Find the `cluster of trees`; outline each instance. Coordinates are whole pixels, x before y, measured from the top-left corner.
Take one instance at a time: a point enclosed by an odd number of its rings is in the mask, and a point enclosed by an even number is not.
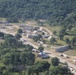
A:
[[[59,65],[60,62],[58,58],[56,57],[55,57],[51,59],[51,63],[49,63],[46,61],[38,61],[32,66],[28,69],[28,74],[31,75],[33,74],[34,75],[34,74],[39,75],[41,75],[39,74],[44,72],[44,75],[66,75],[64,74],[70,75],[68,74],[74,75],[72,74],[71,73],[70,71],[67,66],[68,65],[64,66]],[[32,70],[32,68],[33,68],[33,69]]]
[[[57,41],[53,36],[50,40],[50,43],[53,44],[57,42]]]
[[[6,34],[2,33],[4,34],[4,38],[1,39],[4,39],[4,44],[3,42],[0,46],[0,74],[3,75],[41,75],[43,73],[45,75],[65,75],[65,74],[69,75],[69,73],[71,74],[67,66],[66,68],[66,72],[64,67],[59,65],[59,63],[60,63],[58,58],[54,57],[56,58],[52,58],[50,63],[47,61],[35,61],[35,59],[36,59],[34,54],[32,52],[33,47],[29,45],[25,45],[21,42],[20,41],[20,40],[16,38],[17,37],[9,34]],[[38,49],[41,51],[45,50],[44,49],[41,45]]]
[[[4,33],[2,32],[0,32],[0,38],[4,38]]]
[[[66,26],[68,24],[75,24],[76,16],[76,9],[75,11],[76,7],[76,0],[66,0],[68,1],[64,0],[42,0],[44,1],[38,0],[25,0],[27,1],[23,0],[0,0],[0,17],[5,17],[9,19],[6,19],[10,22],[18,22],[18,20],[26,21],[24,20],[32,18],[36,20],[39,19],[45,19],[49,20],[49,24],[52,25],[56,25],[58,22],[58,24],[62,23],[63,25],[65,22]]]
[[[50,67],[50,63],[49,63],[46,61],[37,61],[34,65],[29,68],[30,75],[36,73],[34,74],[39,75],[39,73],[43,72],[48,71]],[[31,71],[31,72],[30,73],[30,71]]]
[[[44,51],[44,48],[41,44],[38,48],[39,51],[42,52]]]
[[[41,40],[42,39],[42,35],[41,34],[37,34],[39,35],[33,37],[33,40],[36,42]]]
[[[73,25],[66,25],[68,26],[65,25],[63,26],[62,26],[61,30],[59,32],[59,36],[60,40],[63,40],[65,34],[66,35],[72,35],[70,33],[73,28],[76,28],[76,24],[75,26]],[[75,32],[73,29],[74,33],[72,33],[74,36]],[[55,32],[54,31],[54,33],[55,33]]]
[[[4,39],[3,37],[2,39],[4,40],[4,44],[3,42],[0,46],[0,74],[3,75],[10,75],[11,74],[12,75],[13,73],[17,73],[22,71],[27,68],[26,67],[26,66],[33,65],[35,61],[35,56],[32,52],[33,47],[29,45],[24,45],[20,40],[15,37],[18,35],[13,36],[13,35],[1,33],[1,34],[4,34]],[[18,66],[23,66],[19,68]],[[3,35],[1,36],[2,37]]]
[[[22,29],[18,29],[17,32],[17,33],[21,34],[23,32]]]
[[[71,39],[68,37],[69,38],[65,38],[65,42],[71,46],[71,48],[74,48],[72,49],[76,48],[76,41],[75,30],[74,33],[70,34],[71,29],[75,27],[76,26],[66,25],[68,26],[63,26],[60,31],[59,34],[59,36],[60,40],[64,40],[64,36],[67,35],[74,37]]]
[[[76,37],[73,37],[71,41],[71,48],[76,49]]]

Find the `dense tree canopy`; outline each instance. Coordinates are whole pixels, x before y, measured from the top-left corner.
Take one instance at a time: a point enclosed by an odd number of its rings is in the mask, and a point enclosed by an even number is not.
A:
[[[58,66],[59,64],[59,59],[56,57],[55,57],[51,59],[51,62],[53,66]]]
[[[62,64],[59,68],[59,59],[57,57],[53,58],[52,58],[50,63],[47,61],[41,60],[37,61],[36,59],[37,59],[36,55],[32,52],[33,47],[29,45],[25,45],[19,40],[14,36],[8,34],[4,34],[4,43],[0,45],[0,75],[42,75],[42,73],[45,75],[45,72],[47,72],[47,73],[46,75],[57,75],[55,74],[60,75],[65,75],[65,74],[69,75],[70,70],[69,72],[68,67],[66,68],[62,67]],[[44,49],[43,45],[42,47],[41,45],[38,49],[42,52]],[[75,39],[76,38],[72,39],[75,40]],[[73,41],[72,42],[73,44]]]
[[[53,36],[50,40],[51,44],[55,44],[53,43],[57,42],[55,38]]]
[[[0,45],[0,57],[1,55],[0,60],[0,65],[1,63],[0,68],[0,75],[9,75],[14,73],[14,75],[16,74],[13,72],[19,72],[24,70],[26,65],[28,66],[29,65],[33,65],[35,61],[35,56],[32,52],[33,47],[29,45],[24,45],[21,41],[16,38],[14,38],[16,37],[9,34],[4,34],[4,40],[3,38],[4,42],[4,43]],[[18,66],[22,66],[22,68],[18,68]]]
[[[68,68],[66,67],[59,66],[53,67],[53,65],[50,69],[49,74],[47,75],[64,75],[69,73],[70,75],[69,71],[70,72]]]
[[[22,33],[22,29],[18,29],[17,31],[18,33]]]
[[[4,33],[2,32],[0,32],[0,38],[4,38]]]
[[[22,36],[20,34],[16,34],[15,36],[16,40],[17,38],[19,41]]]
[[[13,19],[11,20],[16,22],[18,20],[16,19],[21,20],[23,20],[21,21],[32,18],[37,19],[46,19],[50,20],[51,26],[52,24],[54,25],[56,23],[60,24],[60,23],[64,24],[65,22],[65,25],[70,24],[75,24],[76,16],[76,0],[0,0],[0,17],[5,17],[9,19],[7,20]]]

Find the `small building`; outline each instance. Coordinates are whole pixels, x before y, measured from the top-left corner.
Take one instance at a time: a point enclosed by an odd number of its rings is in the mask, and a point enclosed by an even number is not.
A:
[[[36,31],[41,32],[43,31],[39,29]]]
[[[31,34],[32,31],[25,30],[27,34]]]
[[[26,33],[26,30],[22,30],[22,33]]]
[[[6,29],[6,27],[2,26],[0,26],[0,29]]]
[[[5,25],[8,26],[12,26],[12,24],[7,22],[5,22]]]
[[[0,20],[1,25],[2,24],[2,20]]]
[[[52,37],[53,36],[49,36],[48,39],[50,40]]]
[[[65,45],[67,46],[63,46],[57,47],[55,48],[56,52],[63,52],[68,50],[69,49],[70,49],[69,45]]]
[[[37,31],[35,30],[34,29],[33,34],[37,34]]]
[[[27,42],[27,40],[23,39],[22,40],[23,43]]]
[[[44,42],[40,41],[37,41],[38,45],[43,45]]]
[[[48,35],[43,35],[43,38],[48,38],[50,36]]]
[[[27,34],[28,39],[29,38],[33,38],[32,34]]]
[[[33,27],[31,26],[26,26],[23,28],[27,31],[33,31]]]
[[[20,24],[19,27],[22,28],[20,27],[24,28],[25,26],[25,24]]]
[[[40,58],[45,59],[51,58],[47,55],[45,55]]]
[[[48,45],[47,44],[43,44],[43,47],[48,47]]]
[[[42,31],[46,36],[48,33],[46,31],[42,30]]]
[[[22,35],[26,36],[26,33],[22,33]]]
[[[31,50],[33,51],[31,52],[37,52],[38,54],[38,50],[35,48]]]
[[[42,57],[40,58],[45,59],[49,58],[49,56],[43,52],[39,52],[41,53],[38,53],[38,57]]]
[[[28,39],[29,38],[34,38],[32,37],[37,36],[37,34],[27,34]]]
[[[35,30],[37,30],[41,27],[37,26],[34,26],[33,29]]]

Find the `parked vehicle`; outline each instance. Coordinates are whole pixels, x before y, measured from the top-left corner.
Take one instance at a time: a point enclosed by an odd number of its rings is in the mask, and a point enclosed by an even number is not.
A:
[[[51,58],[49,56],[45,55],[46,56],[42,56],[42,59],[46,59]]]

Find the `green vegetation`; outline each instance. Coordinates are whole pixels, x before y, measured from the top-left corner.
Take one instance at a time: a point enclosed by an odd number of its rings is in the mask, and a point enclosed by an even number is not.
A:
[[[55,58],[53,58],[52,57],[51,62],[53,66],[58,66],[59,64],[59,60],[56,56]]]
[[[54,68],[57,73],[58,71],[57,75],[65,75],[67,72],[67,75],[71,74],[71,73],[68,68],[67,66],[66,71],[64,71],[64,67],[61,65],[60,67],[59,60],[58,58],[52,58],[50,61],[52,62],[49,62],[45,60],[46,61],[39,60],[39,61],[35,59],[37,58],[33,52],[32,54],[32,51],[33,47],[29,45],[24,45],[20,40],[15,37],[17,36],[13,36],[9,34],[4,34],[3,32],[4,37],[3,35],[4,38],[1,39],[6,41],[3,42],[5,43],[0,44],[0,75],[33,75],[31,74],[36,75],[42,75],[42,73],[45,75],[46,75],[48,71],[48,75],[56,75],[54,72]],[[41,51],[45,50],[44,49],[41,45],[38,49]]]
[[[2,32],[0,32],[0,38],[4,38],[4,33]]]
[[[66,54],[70,56],[76,56],[76,49],[72,50],[70,50],[63,52]]]
[[[42,52],[44,51],[44,48],[41,44],[38,49],[41,53]]]
[[[51,44],[55,44],[53,43],[57,42],[55,38],[52,37],[50,40]]]
[[[63,24],[61,25],[65,24],[66,25],[71,24],[75,24],[76,16],[76,9],[75,11],[76,7],[76,0],[66,0],[68,1],[64,0],[42,0],[44,1],[38,0],[25,0],[27,1],[23,0],[0,0],[0,17],[8,18],[7,20],[10,22],[18,22],[18,20],[20,20],[24,22],[25,20],[30,19],[32,18],[36,20],[39,19],[44,19],[49,20],[49,24],[52,25],[59,25]],[[42,23],[38,23],[41,25],[42,25]]]
[[[33,65],[35,60],[35,55],[30,51],[34,48],[33,47],[29,45],[25,45],[20,41],[19,41],[13,36],[8,34],[4,34],[5,37],[1,39],[4,39],[6,41],[4,43],[0,45],[0,74],[3,75],[7,75],[16,73],[20,72],[24,70],[26,65]],[[20,66],[22,65],[24,66],[20,69],[17,67]],[[24,49],[24,51],[20,50],[19,49],[19,48]]]
[[[17,38],[19,41],[22,36],[20,34],[16,34],[15,36],[16,40]]]
[[[36,42],[41,40],[42,39],[42,35],[41,34],[37,34],[39,35],[33,37],[33,40]]]
[[[22,29],[18,29],[17,32],[18,33],[22,33]]]
[[[76,3],[75,5],[76,0],[72,1],[72,0],[47,0],[48,1],[44,0],[43,1],[39,0],[15,0],[17,1],[13,0],[1,0],[0,3],[0,17],[8,18],[7,19],[7,21],[10,22],[15,22],[19,21],[26,22],[26,20],[30,19],[34,19],[38,24],[40,26],[44,26],[51,30],[55,35],[59,36],[60,40],[59,39],[55,39],[58,41],[57,44],[65,45],[66,37],[69,38],[70,41],[73,37],[74,36],[76,36],[75,31],[76,33],[76,13],[75,15],[76,11]],[[34,41],[37,41],[41,39],[40,37],[33,37]],[[48,24],[46,26],[45,22],[38,20],[41,19],[45,20]],[[20,33],[23,31],[17,31]],[[67,45],[67,42],[66,43]]]
[[[76,0],[0,0],[0,17],[7,20],[7,22],[15,23],[20,22],[26,22],[26,20],[31,19],[35,20],[38,24],[40,26],[44,26],[51,30],[53,32],[54,36],[58,36],[56,37],[58,38],[54,37],[51,39],[50,40],[51,45],[54,44],[60,46],[58,45],[63,45],[67,44],[70,45],[70,48],[75,50],[76,48],[76,14]],[[33,53],[32,52],[33,47],[29,45],[25,45],[20,41],[22,30],[23,29],[18,29],[17,34],[14,36],[9,34],[5,34],[1,32],[0,33],[0,40],[4,41],[0,43],[0,75],[43,75],[63,75],[67,74],[68,75],[72,75],[69,70],[67,64],[66,67],[61,64],[61,65],[59,64],[60,62],[58,58],[53,58],[50,63],[47,61],[37,61],[36,58],[35,54]],[[37,36],[33,37],[33,40],[37,42],[37,41],[41,41],[41,40],[45,41],[45,39],[42,39],[42,35],[40,34]],[[42,52],[45,49],[43,48],[45,47],[41,46],[37,49]],[[40,21],[40,19],[45,20],[47,23],[47,25],[43,22]],[[45,34],[43,33],[42,33],[43,35]],[[0,21],[2,20],[1,18]]]
[[[49,30],[53,32],[54,38],[53,40],[51,37],[50,42],[47,42],[50,44],[51,41],[51,45],[57,45],[55,46],[64,45],[70,45],[72,47],[70,48],[76,50],[76,39],[75,41],[76,35],[76,24],[75,26],[73,25],[68,25],[64,26],[66,25],[60,26],[50,26],[46,23],[45,22],[44,27],[45,27],[49,29]],[[49,40],[45,40],[47,41]]]

